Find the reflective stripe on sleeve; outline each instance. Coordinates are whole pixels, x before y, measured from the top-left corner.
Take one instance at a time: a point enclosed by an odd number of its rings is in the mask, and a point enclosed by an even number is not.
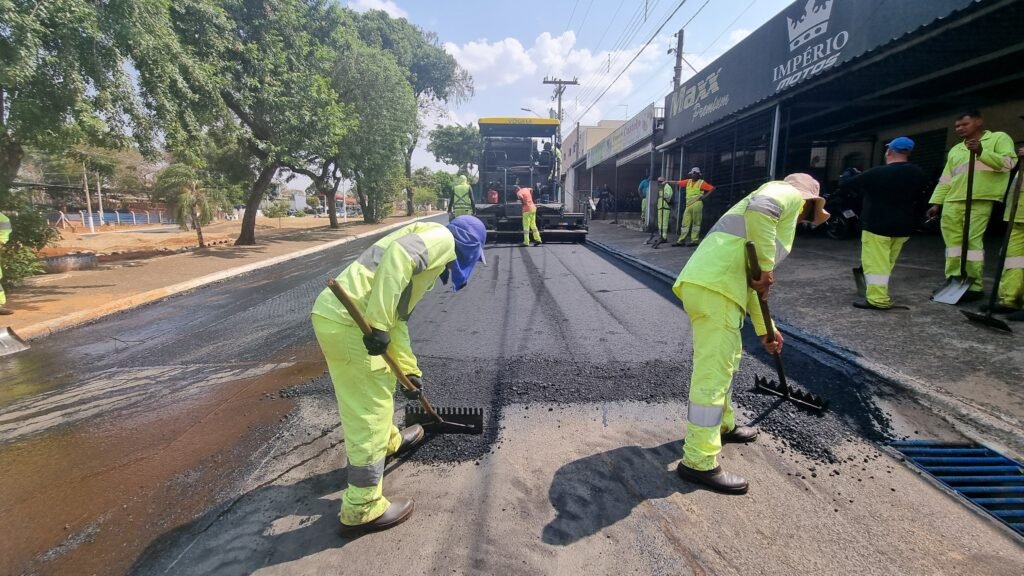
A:
[[[385,464],[385,459],[383,458],[374,463],[366,466],[356,466],[349,462],[347,469],[347,479],[350,486],[365,488],[378,486],[384,474]]]
[[[10,230],[12,229],[12,225],[10,221],[0,221],[0,230]]]
[[[372,272],[375,272],[384,254],[384,248],[375,244],[362,253],[356,261]]]
[[[889,283],[890,275],[871,274],[865,274],[865,280],[867,284],[876,285],[887,286]]]
[[[716,232],[722,232],[746,239],[746,233],[745,220],[743,216],[739,214],[725,214],[719,219],[713,227],[709,230],[708,234]]]
[[[748,204],[747,211],[753,211],[765,214],[775,219],[780,219],[783,210],[782,206],[772,197],[761,194],[753,197]]]
[[[781,241],[776,238],[776,242],[775,265],[777,266],[788,256],[789,250],[783,245]]]
[[[400,320],[407,322],[411,315],[409,308],[412,295],[412,282],[406,286],[401,295],[397,308],[397,314]]]
[[[724,408],[723,406],[714,406],[695,404],[691,403],[688,408],[688,413],[687,418],[689,422],[697,426],[708,427],[719,427],[722,421]]]
[[[427,246],[421,236],[412,232],[395,240],[396,244],[400,245],[414,262],[414,273],[419,273],[426,269],[429,263],[428,252]]]

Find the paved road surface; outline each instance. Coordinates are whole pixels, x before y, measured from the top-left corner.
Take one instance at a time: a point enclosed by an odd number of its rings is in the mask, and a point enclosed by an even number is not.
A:
[[[456,295],[438,289],[423,301],[410,322],[429,390],[439,405],[485,406],[489,428],[482,437],[440,436],[389,468],[385,493],[417,497],[417,514],[399,529],[349,542],[336,536],[336,516],[345,460],[334,400],[306,318],[312,301],[327,279],[366,246],[363,240],[142,309],[39,342],[30,353],[0,361],[6,384],[0,391],[0,553],[2,573],[291,574],[350,572],[392,574],[535,573],[956,573],[1017,574],[1024,570],[1024,552],[1017,541],[938,491],[867,441],[916,432],[955,438],[954,432],[843,366],[826,366],[792,346],[785,352],[792,381],[830,396],[836,408],[824,418],[808,415],[747,390],[753,374],[771,374],[762,354],[746,357],[735,392],[742,413],[768,431],[755,446],[726,448],[722,463],[752,480],[752,491],[744,497],[724,497],[691,487],[672,474],[679,456],[690,351],[689,329],[678,303],[664,286],[578,245],[548,245],[541,249],[494,246],[468,289]]]

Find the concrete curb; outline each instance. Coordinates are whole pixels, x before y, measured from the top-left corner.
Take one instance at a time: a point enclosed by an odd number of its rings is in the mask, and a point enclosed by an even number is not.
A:
[[[1020,455],[1020,451],[1010,445],[1024,446],[1024,434],[1016,424],[960,399],[950,397],[924,382],[884,365],[870,361],[826,338],[811,334],[786,322],[775,322],[787,336],[804,347],[823,353],[830,359],[829,366],[849,372],[853,369],[867,373],[886,384],[913,394],[919,403],[928,408],[964,435],[1003,451]],[[601,242],[588,238],[585,243],[598,249],[670,284],[674,284],[678,275]]]
[[[43,337],[117,313],[137,307],[206,285],[268,267],[290,260],[326,250],[366,237],[390,231],[415,222],[439,216],[435,214],[415,218],[380,228],[375,230],[349,236],[272,258],[225,270],[162,288],[157,289],[110,302],[104,305],[77,312],[25,327],[17,331],[19,336],[26,341]]]

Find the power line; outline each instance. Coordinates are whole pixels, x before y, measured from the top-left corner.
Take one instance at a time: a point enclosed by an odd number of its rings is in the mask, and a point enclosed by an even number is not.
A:
[[[721,38],[725,33],[729,31],[732,26],[744,15],[748,12],[751,7],[755,4],[756,0],[751,0],[751,1],[742,12],[740,12],[738,16],[723,29],[721,33],[717,36],[707,48],[698,55],[698,57],[703,57]]]
[[[592,83],[586,88],[582,92],[577,99],[585,101],[596,93],[606,77],[610,76],[612,67],[616,66],[623,55],[622,48],[626,47],[640,31],[645,24],[644,19],[643,7],[641,6],[634,15],[629,24],[624,28],[617,41],[609,51],[609,60],[608,67],[600,75],[593,79]],[[657,5],[658,0],[655,0],[653,7]],[[611,58],[614,52],[614,59]]]
[[[681,0],[674,10],[662,23],[643,46],[616,77],[584,111],[576,116],[576,120],[585,116],[608,91],[639,57],[644,51],[654,40],[661,31],[678,11],[685,4],[687,0]]]

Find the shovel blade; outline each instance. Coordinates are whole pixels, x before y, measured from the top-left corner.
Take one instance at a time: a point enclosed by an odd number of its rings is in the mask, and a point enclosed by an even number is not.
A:
[[[973,284],[974,280],[967,277],[951,277],[945,286],[941,288],[933,294],[932,300],[936,302],[951,305],[956,305]]]
[[[483,410],[479,408],[452,408],[448,407],[434,408],[441,421],[434,418],[419,406],[406,406],[405,411],[404,425],[407,427],[416,424],[423,426],[426,432],[440,434],[468,434],[477,435],[483,433]]]
[[[866,280],[863,268],[861,267],[854,267],[852,271],[857,290],[858,296],[862,298],[866,298]]]
[[[30,349],[28,343],[21,339],[10,327],[5,327],[0,330],[0,356],[4,356]]]
[[[971,321],[977,323],[1002,331],[1012,334],[1012,330],[1007,323],[988,314],[984,314],[976,312],[961,310],[961,313]]]

